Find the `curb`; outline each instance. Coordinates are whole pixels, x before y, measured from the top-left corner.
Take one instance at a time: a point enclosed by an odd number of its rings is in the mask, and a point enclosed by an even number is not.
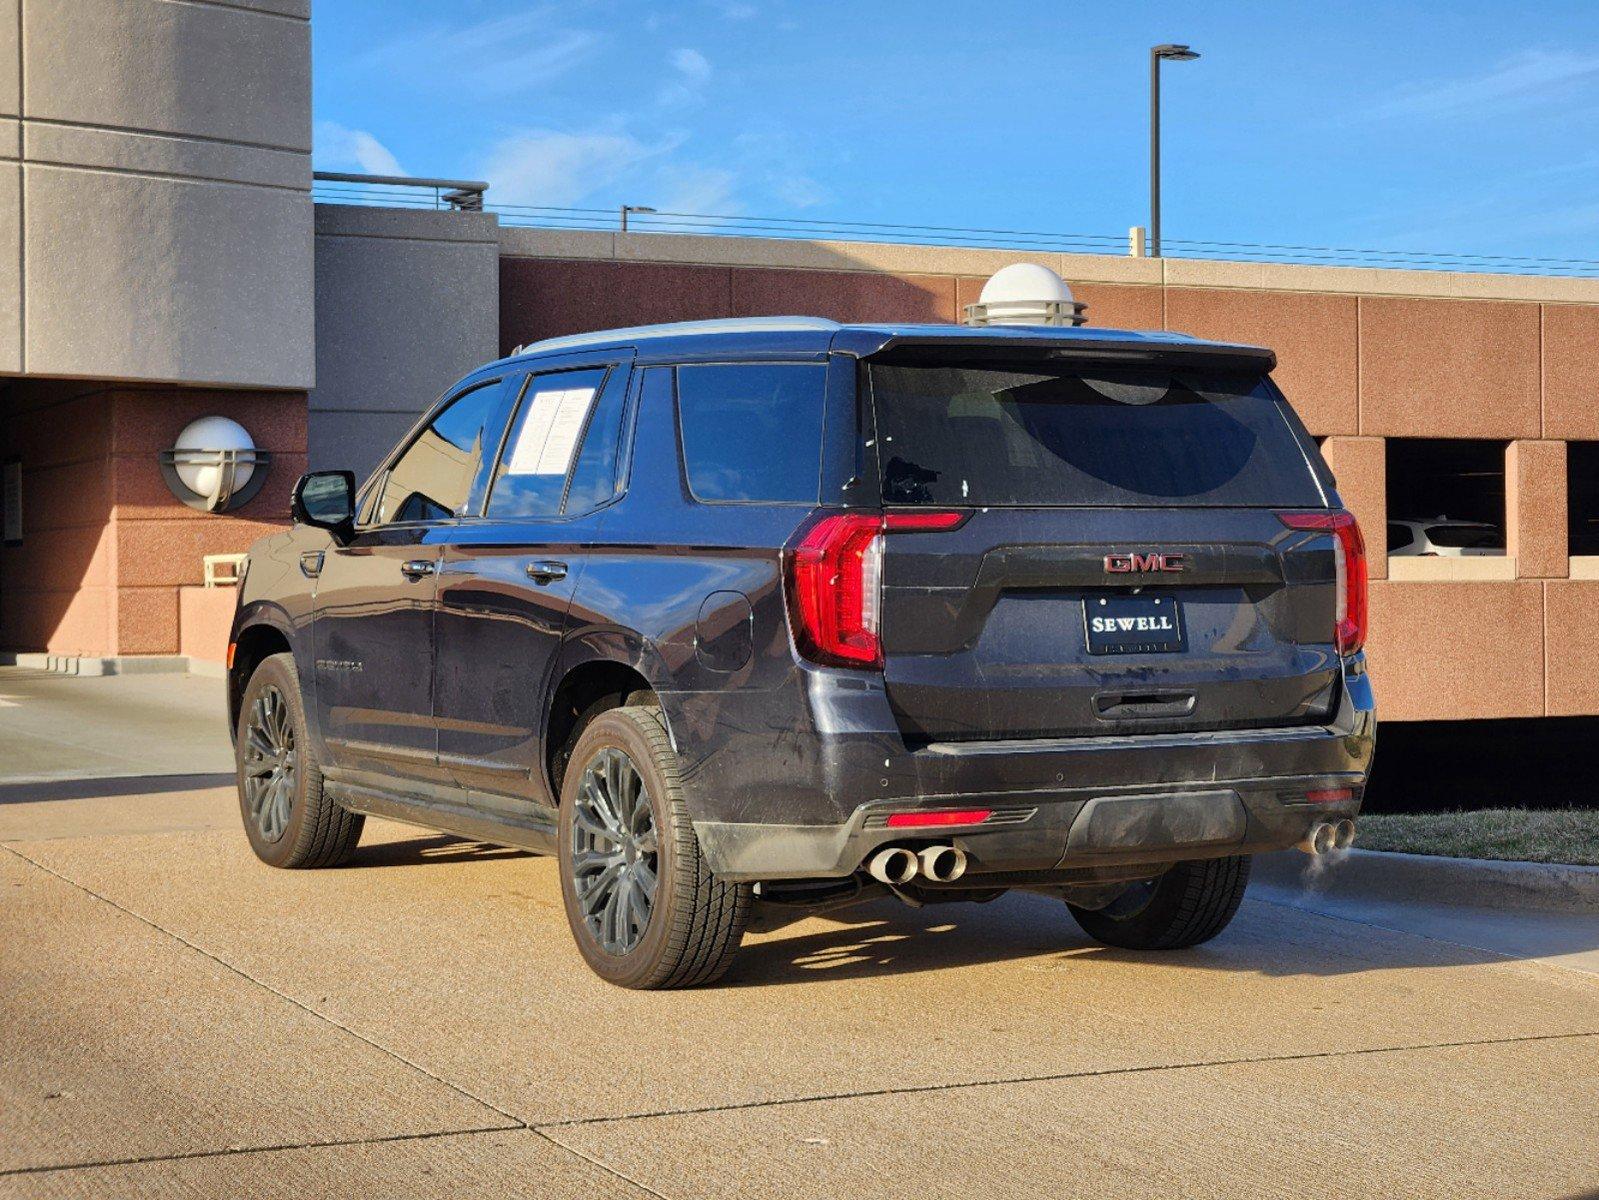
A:
[[[1356,849],[1328,857],[1324,865],[1295,849],[1255,856],[1250,883],[1294,893],[1338,899],[1382,900],[1476,908],[1507,908],[1599,914],[1599,867],[1469,859]]]

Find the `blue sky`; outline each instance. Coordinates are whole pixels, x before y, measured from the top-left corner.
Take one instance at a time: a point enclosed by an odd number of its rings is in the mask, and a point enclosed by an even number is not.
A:
[[[1166,238],[1599,259],[1599,3],[1582,2],[1184,3],[898,0],[679,0],[671,5],[602,0],[549,4],[483,0],[318,0],[313,19],[317,167],[488,179],[490,202],[605,207],[627,202],[665,210],[1117,235],[1147,220],[1147,46],[1164,40],[1190,42],[1204,58],[1164,69]]]

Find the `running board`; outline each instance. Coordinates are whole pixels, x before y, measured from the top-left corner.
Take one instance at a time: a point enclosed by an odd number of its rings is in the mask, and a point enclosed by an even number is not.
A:
[[[401,796],[387,790],[343,779],[325,778],[324,789],[336,802],[349,811],[431,829],[472,840],[546,854],[556,853],[558,836],[554,810],[541,809],[522,814],[488,811],[466,800],[474,794],[464,791],[460,802],[439,797]]]

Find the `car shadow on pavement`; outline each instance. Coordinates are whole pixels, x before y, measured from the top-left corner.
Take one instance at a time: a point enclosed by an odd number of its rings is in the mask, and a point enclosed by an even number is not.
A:
[[[1090,964],[1133,964],[1258,974],[1267,977],[1335,976],[1385,970],[1466,966],[1517,961],[1519,957],[1265,902],[1247,903],[1235,925],[1208,944],[1175,951],[1135,951],[1100,945],[1080,930],[1064,906],[1045,897],[1014,894],[988,904],[951,903],[919,909],[895,908],[895,901],[876,901],[828,914],[804,926],[789,926],[770,937],[746,942],[722,986],[773,986],[907,974],[1028,960],[1024,969],[1040,971],[1082,969]],[[1599,947],[1598,927],[1592,945]]]
[[[475,841],[445,834],[361,845],[351,859],[343,865],[343,869],[425,865],[446,862],[497,860],[535,857],[528,852],[520,849]]]
[[[0,783],[0,804],[27,803],[167,794],[236,786],[233,773],[204,773],[200,774],[152,775],[77,778],[9,783]]]

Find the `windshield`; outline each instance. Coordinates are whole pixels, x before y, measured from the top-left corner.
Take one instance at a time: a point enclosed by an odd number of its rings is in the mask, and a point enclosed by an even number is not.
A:
[[[908,365],[874,363],[867,365],[877,422],[877,447],[884,503],[893,505],[1060,506],[1322,506],[1325,502],[1291,416],[1261,375],[1152,366],[1135,368],[1046,365]]]

